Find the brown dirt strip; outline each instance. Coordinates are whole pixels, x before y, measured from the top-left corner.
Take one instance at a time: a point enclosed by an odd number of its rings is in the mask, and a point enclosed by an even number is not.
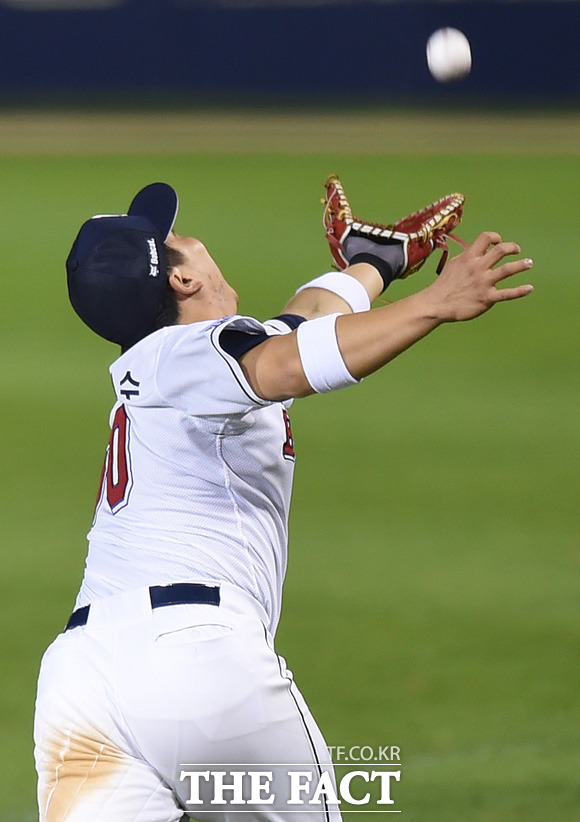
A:
[[[182,113],[170,112],[113,113],[96,111],[86,113],[23,111],[0,111],[0,154],[135,154],[185,152],[218,153],[257,151],[279,153],[353,153],[370,154],[393,153],[499,153],[580,154],[580,113],[448,113],[340,111],[335,114],[310,112],[280,113],[261,111],[204,111],[189,110]]]

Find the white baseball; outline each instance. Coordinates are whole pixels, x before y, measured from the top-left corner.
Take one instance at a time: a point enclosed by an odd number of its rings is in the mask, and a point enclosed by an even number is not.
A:
[[[428,66],[433,77],[440,82],[451,82],[464,78],[469,74],[472,64],[471,48],[467,37],[457,29],[449,27],[445,27],[434,32],[428,40],[426,49]]]

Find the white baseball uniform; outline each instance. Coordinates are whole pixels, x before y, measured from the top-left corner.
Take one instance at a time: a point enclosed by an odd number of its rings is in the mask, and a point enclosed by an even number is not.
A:
[[[285,665],[274,651],[273,639],[279,618],[286,561],[288,518],[295,452],[287,412],[290,403],[265,402],[252,391],[237,361],[242,352],[271,335],[290,332],[302,319],[287,316],[263,323],[240,316],[164,328],[143,339],[114,362],[110,369],[117,400],[111,414],[111,430],[83,580],[72,621],[44,654],[39,680],[35,724],[35,749],[41,822],[173,822],[187,812],[199,819],[229,822],[235,809],[213,804],[214,797],[204,787],[198,803],[183,772],[219,765],[263,765],[281,791],[273,804],[255,793],[243,807],[246,818],[274,822],[290,820],[288,806],[280,799],[288,763],[310,770],[313,778],[331,766],[327,747]],[[301,822],[338,821],[338,810],[323,799],[320,804],[302,807]],[[200,592],[201,600],[180,599],[182,590]]]

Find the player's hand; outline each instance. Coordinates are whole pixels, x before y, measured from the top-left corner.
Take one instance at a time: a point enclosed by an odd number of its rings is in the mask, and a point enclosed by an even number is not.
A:
[[[511,287],[498,288],[498,283],[532,267],[533,261],[527,258],[502,263],[505,257],[521,253],[521,247],[515,242],[503,242],[501,236],[495,232],[483,232],[464,252],[453,258],[446,264],[438,279],[425,289],[424,295],[430,300],[435,300],[434,309],[437,318],[442,322],[462,321],[472,319],[483,314],[499,302],[518,299],[532,292],[534,287],[530,284]]]

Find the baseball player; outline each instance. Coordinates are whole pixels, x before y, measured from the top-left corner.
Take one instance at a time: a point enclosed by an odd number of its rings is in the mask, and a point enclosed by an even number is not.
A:
[[[498,289],[498,282],[531,267],[531,259],[504,260],[521,249],[492,232],[483,233],[462,253],[447,262],[439,278],[411,297],[371,310],[371,303],[392,280],[416,268],[439,243],[434,234],[395,233],[378,237],[344,220],[344,209],[333,207],[343,194],[338,179],[327,186],[326,226],[333,251],[340,250],[341,269],[304,284],[275,318],[263,322],[237,313],[238,297],[201,241],[173,232],[179,202],[173,188],[157,182],[137,193],[126,215],[96,216],[83,224],[67,260],[69,294],[74,309],[92,330],[122,347],[110,371],[116,399],[81,588],[67,626],[44,653],[39,677],[34,730],[40,822],[174,822],[186,814],[201,820],[229,822],[241,809],[250,821],[284,822],[292,818],[284,781],[290,765],[300,764],[305,789],[333,770],[326,744],[274,643],[286,566],[288,516],[295,455],[288,411],[294,399],[356,384],[443,323],[475,318],[499,301],[519,299],[533,290],[530,284]],[[331,791],[318,791],[317,801],[299,805],[304,822],[338,822],[340,815]]]

